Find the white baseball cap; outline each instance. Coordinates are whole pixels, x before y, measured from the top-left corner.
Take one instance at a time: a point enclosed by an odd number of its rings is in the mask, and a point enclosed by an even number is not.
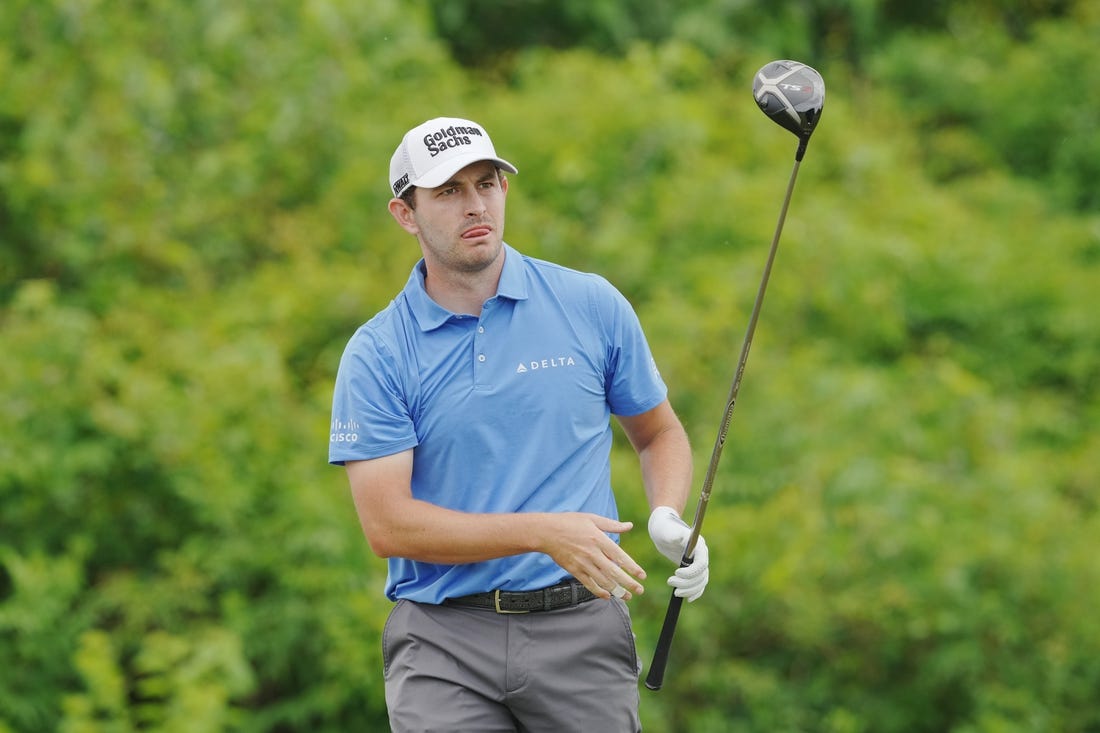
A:
[[[389,179],[393,195],[398,198],[411,186],[434,188],[444,183],[460,170],[471,163],[486,160],[492,161],[497,167],[511,173],[518,173],[517,168],[497,155],[491,140],[483,127],[474,122],[458,118],[440,117],[425,122],[407,132],[391,158]]]

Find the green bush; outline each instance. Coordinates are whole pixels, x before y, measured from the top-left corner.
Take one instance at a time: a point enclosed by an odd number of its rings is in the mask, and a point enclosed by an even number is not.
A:
[[[959,34],[908,37],[888,46],[875,63],[876,75],[897,92],[899,101],[923,130],[926,141],[926,166],[948,179],[989,159],[999,160],[1018,175],[1035,180],[1048,187],[1053,199],[1074,210],[1094,213],[1100,205],[1094,182],[1100,172],[1100,148],[1089,111],[1100,105],[1100,94],[1089,70],[1100,62],[1100,52],[1095,43],[1100,17],[1084,15],[1075,22],[1037,22],[1030,43],[1017,43],[995,26],[976,24]]]
[[[1100,685],[1096,563],[1100,334],[1094,317],[1100,248],[1092,188],[1095,142],[1086,116],[1050,102],[1049,69],[1082,69],[1073,97],[1086,107],[1095,89],[1094,17],[1083,4],[1031,4],[1014,30],[910,36],[895,5],[779,4],[771,23],[733,24],[768,12],[764,5],[708,3],[620,24],[608,3],[536,8],[561,29],[591,27],[576,44],[517,45],[486,66],[466,70],[450,58],[461,9],[398,2],[85,3],[13,1],[0,16],[0,268],[0,731],[337,731],[385,729],[380,652],[385,566],[363,542],[342,472],[324,464],[331,382],[346,338],[400,289],[419,251],[386,214],[385,163],[403,130],[434,115],[465,115],[485,122],[501,152],[520,166],[510,191],[508,241],[526,253],[605,274],[633,300],[693,442],[699,479],[708,460],[796,144],[754,108],[750,74],[773,57],[825,49],[814,61],[829,83],[825,113],[798,180],[705,528],[714,563],[708,595],[683,611],[664,692],[642,696],[647,731],[1094,731],[1100,724],[1092,701]],[[632,603],[641,652],[649,657],[667,602],[667,564],[649,544],[636,460],[622,439],[611,456],[623,514],[637,523],[623,543],[650,570],[649,592]],[[952,12],[998,14],[1000,6],[968,2]]]

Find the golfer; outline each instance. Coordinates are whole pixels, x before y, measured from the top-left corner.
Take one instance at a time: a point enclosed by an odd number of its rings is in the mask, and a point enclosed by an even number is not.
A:
[[[437,117],[407,132],[389,163],[390,215],[418,242],[422,255],[398,296],[350,337],[335,380],[329,461],[346,467],[357,515],[372,552],[389,560],[386,594],[394,603],[382,637],[387,710],[394,731],[638,731],[639,662],[626,601],[643,592],[644,569],[619,546],[619,535],[634,526],[618,517],[609,462],[614,414],[637,454],[649,507],[648,531],[659,551],[678,566],[691,530],[680,518],[693,480],[688,438],[673,409],[631,304],[605,279],[525,256],[503,241],[509,178],[518,169],[499,156],[483,126],[463,119]],[[677,569],[667,582],[687,601],[700,597],[708,580],[708,548],[700,536],[691,565]]]

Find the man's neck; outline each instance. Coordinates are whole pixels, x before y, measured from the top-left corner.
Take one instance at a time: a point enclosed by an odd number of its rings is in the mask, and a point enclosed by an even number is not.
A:
[[[428,269],[425,276],[425,286],[428,296],[438,304],[454,313],[480,316],[483,304],[497,293],[502,268],[495,266],[484,271],[472,273],[445,272],[441,274],[437,270]]]

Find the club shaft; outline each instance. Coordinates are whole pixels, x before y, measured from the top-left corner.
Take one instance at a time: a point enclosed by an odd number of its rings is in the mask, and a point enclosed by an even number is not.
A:
[[[751,313],[724,413],[701,489],[691,532],[681,561],[680,568],[690,564],[701,530],[721,455],[725,444],[760,313],[801,161],[800,154],[796,159],[792,169],[763,273]],[[669,654],[683,599],[672,594],[645,685],[648,689],[659,690],[662,685]]]

